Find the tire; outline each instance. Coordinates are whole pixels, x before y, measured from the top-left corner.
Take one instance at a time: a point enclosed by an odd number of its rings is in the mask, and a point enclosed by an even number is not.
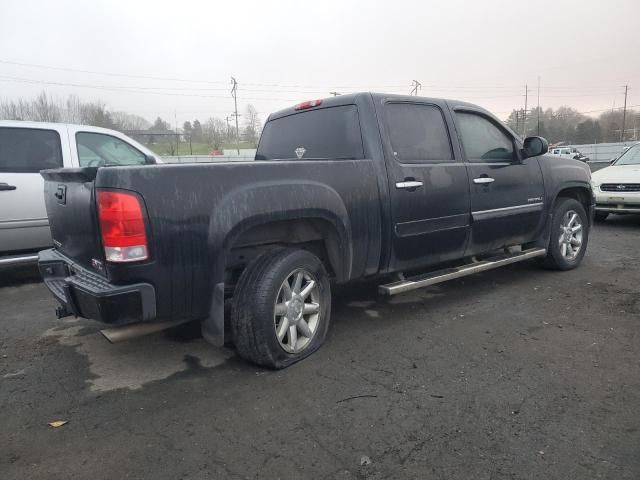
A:
[[[596,211],[594,217],[596,222],[604,222],[607,218],[609,215],[609,213],[607,212],[600,212]]]
[[[324,341],[329,327],[331,310],[331,295],[328,275],[322,263],[315,255],[303,250],[286,249],[263,254],[249,264],[241,275],[232,301],[231,324],[233,341],[237,352],[243,359],[258,365],[275,369],[284,368],[307,357],[318,349]],[[289,296],[285,285],[286,281],[293,293]],[[302,278],[297,286],[298,273]],[[308,287],[307,298],[302,297]],[[279,340],[278,333],[285,335]]]
[[[546,256],[543,261],[543,265],[547,268],[559,270],[569,270],[577,267],[581,262],[587,247],[589,235],[589,220],[583,205],[573,198],[560,198],[556,202],[551,221],[551,233]],[[575,229],[579,223],[571,223],[571,227],[567,226],[568,219],[573,218],[573,213],[577,216],[575,221],[580,223],[581,229],[574,232],[568,232],[567,228]]]

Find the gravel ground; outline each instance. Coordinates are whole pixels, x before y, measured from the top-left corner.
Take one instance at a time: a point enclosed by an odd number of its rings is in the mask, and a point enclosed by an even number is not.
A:
[[[0,479],[247,478],[593,479],[640,479],[640,217],[614,217],[594,229],[586,258],[579,269],[563,273],[540,270],[533,264],[521,264],[387,299],[378,298],[373,283],[344,287],[335,292],[333,323],[325,346],[304,362],[279,372],[261,370],[237,359],[232,351],[206,345],[193,324],[114,346],[100,336],[98,323],[86,320],[55,320],[54,302],[32,268],[0,273]],[[47,422],[66,419],[66,425],[52,429]]]

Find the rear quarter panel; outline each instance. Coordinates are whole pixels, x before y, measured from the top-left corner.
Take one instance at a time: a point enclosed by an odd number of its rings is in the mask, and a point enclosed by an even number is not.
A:
[[[255,224],[272,220],[313,217],[326,219],[344,234],[343,254],[346,279],[377,272],[380,258],[380,201],[377,178],[369,160],[318,161],[268,161],[198,164],[181,164],[138,167],[115,167],[99,169],[95,187],[128,189],[139,193],[144,200],[150,224],[151,261],[136,265],[110,265],[107,272],[114,283],[142,281],[154,284],[157,293],[159,318],[202,318],[207,316],[214,285],[223,281],[226,251],[234,235]]]

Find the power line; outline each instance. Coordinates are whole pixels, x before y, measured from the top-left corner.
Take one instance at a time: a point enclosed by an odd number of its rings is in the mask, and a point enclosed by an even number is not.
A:
[[[81,84],[66,82],[56,82],[30,79],[14,77],[0,76],[0,81],[8,81],[60,86],[67,86],[79,88],[86,88],[111,91],[135,93],[151,95],[185,97],[208,98],[221,98],[225,99],[229,97],[222,95],[211,95],[180,93],[160,92],[144,90],[140,90],[135,87],[124,87],[99,85]],[[265,97],[247,97],[246,100],[253,100],[280,101],[293,102],[300,99]]]
[[[208,85],[214,84],[225,85],[225,81],[218,81],[200,80],[180,78],[100,71],[66,67],[19,62],[7,60],[0,60],[0,64],[2,64],[61,71],[126,78],[203,84]],[[290,88],[317,88],[318,90],[298,93],[322,93],[328,88],[352,89],[356,90],[363,89],[403,89],[404,85],[380,85],[376,86],[368,85],[309,85],[266,83],[248,83],[243,84],[251,87]],[[476,85],[472,86],[456,85],[425,85],[424,88],[429,88],[449,90],[478,90],[505,89],[517,89],[517,86],[501,85],[486,86]],[[560,90],[565,89],[575,91],[576,86],[545,86],[545,90]],[[187,88],[173,87],[124,87],[128,88],[151,89],[169,89],[183,90]],[[608,89],[613,87],[607,86],[584,86],[579,87],[584,90],[591,89]],[[225,91],[224,87],[219,88],[197,88],[192,90]],[[253,91],[259,91],[254,89],[245,89]],[[265,90],[265,93],[270,93],[270,90]]]

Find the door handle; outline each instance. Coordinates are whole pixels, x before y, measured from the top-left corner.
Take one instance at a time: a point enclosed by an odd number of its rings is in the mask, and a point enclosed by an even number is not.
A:
[[[395,186],[396,186],[397,189],[407,189],[409,190],[418,188],[423,186],[423,182],[419,181],[406,179],[405,181],[400,182],[396,182]]]
[[[495,180],[496,179],[487,176],[483,176],[481,177],[472,179],[475,184],[489,184],[494,182]]]
[[[16,190],[17,187],[12,185],[6,184],[8,183],[1,182],[0,185],[0,191],[7,191]]]

